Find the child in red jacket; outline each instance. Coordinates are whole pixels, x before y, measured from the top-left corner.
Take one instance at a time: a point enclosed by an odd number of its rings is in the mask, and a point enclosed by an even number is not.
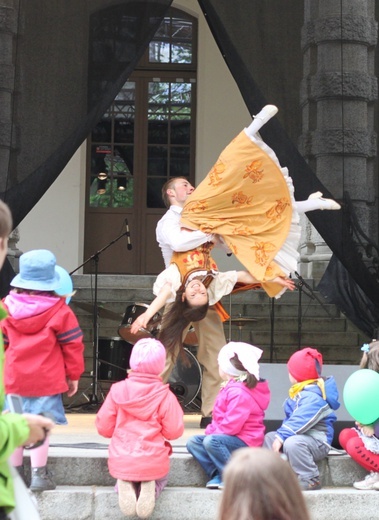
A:
[[[82,332],[75,315],[65,301],[65,296],[59,296],[56,292],[62,285],[54,254],[47,250],[33,250],[20,256],[20,272],[10,283],[13,288],[3,301],[9,316],[1,324],[4,336],[5,362],[4,378],[6,394],[17,394],[22,396],[24,413],[38,414],[47,412],[52,415],[57,424],[67,424],[62,401],[62,393],[67,392],[68,397],[74,395],[78,388],[78,383],[84,368]],[[48,436],[41,446],[30,451],[32,470],[31,491],[54,490],[56,486],[47,470],[49,441]],[[23,447],[18,447],[11,457],[11,462],[23,476]]]
[[[108,466],[111,475],[117,479],[120,509],[127,516],[133,516],[137,514],[139,518],[148,518],[153,512],[156,499],[167,483],[169,468],[169,456],[172,451],[171,444],[165,439],[172,440],[181,436],[184,430],[183,412],[175,396],[170,390],[169,385],[163,383],[160,375],[165,367],[166,352],[162,343],[154,338],[141,339],[134,345],[129,362],[131,367],[127,379],[113,384],[96,418],[96,426],[100,435],[110,438]]]

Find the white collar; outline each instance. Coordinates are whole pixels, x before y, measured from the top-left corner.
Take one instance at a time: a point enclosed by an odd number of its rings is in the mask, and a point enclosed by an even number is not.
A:
[[[177,205],[172,205],[170,206],[170,210],[171,210],[176,213],[181,214],[183,210],[183,208]]]

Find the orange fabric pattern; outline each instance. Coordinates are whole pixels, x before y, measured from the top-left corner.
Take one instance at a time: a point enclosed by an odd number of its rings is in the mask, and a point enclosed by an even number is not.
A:
[[[249,272],[260,282],[271,298],[281,291],[283,287],[269,281],[278,276],[284,276],[283,272],[273,259],[285,241],[289,231],[292,215],[291,199],[286,182],[278,166],[269,156],[242,131],[223,151],[216,163],[206,177],[189,197],[182,213],[181,222],[184,227],[222,235],[227,245]]]

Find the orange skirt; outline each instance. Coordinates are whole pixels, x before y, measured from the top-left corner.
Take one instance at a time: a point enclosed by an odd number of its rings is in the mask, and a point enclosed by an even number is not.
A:
[[[223,151],[208,175],[188,198],[182,213],[181,222],[183,227],[221,235],[228,246],[243,265],[260,283],[270,297],[276,296],[283,291],[283,287],[270,281],[275,277],[287,275],[274,259],[285,242],[290,230],[293,215],[291,194],[285,178],[277,162],[242,131]]]

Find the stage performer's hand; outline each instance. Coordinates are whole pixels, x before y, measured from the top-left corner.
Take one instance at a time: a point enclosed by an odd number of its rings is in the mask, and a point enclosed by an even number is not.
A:
[[[142,328],[146,328],[150,318],[149,314],[146,312],[140,315],[131,325],[131,326],[130,330],[132,334],[137,334],[140,329]]]
[[[292,291],[296,288],[296,286],[293,280],[285,278],[279,277],[277,277],[272,280],[272,281]]]

